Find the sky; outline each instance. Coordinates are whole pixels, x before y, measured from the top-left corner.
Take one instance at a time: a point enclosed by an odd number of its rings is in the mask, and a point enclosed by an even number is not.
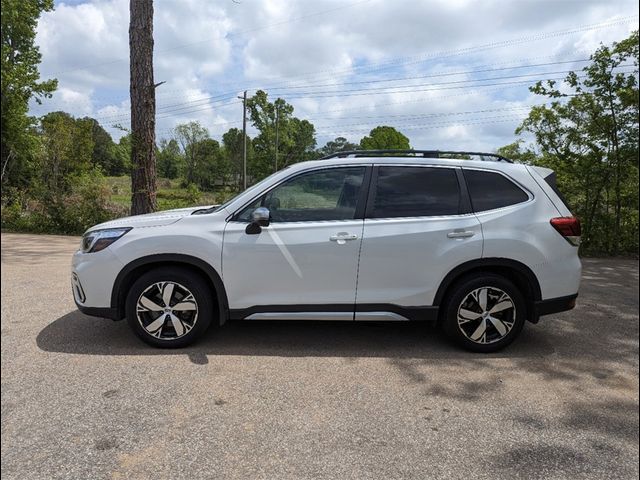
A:
[[[376,125],[392,125],[409,137],[412,147],[425,149],[490,151],[517,140],[514,131],[532,106],[546,101],[527,89],[538,80],[564,78],[568,71],[580,71],[596,47],[626,38],[638,25],[638,1],[614,0],[422,0],[217,0],[154,0],[154,81],[164,83],[157,88],[157,138],[170,138],[176,124],[197,120],[218,140],[230,127],[242,128],[242,103],[236,96],[263,88],[271,100],[280,97],[295,107],[294,115],[315,124],[318,147],[340,135],[356,143]],[[41,77],[58,79],[59,85],[52,98],[30,106],[34,116],[61,109],[77,117],[94,116],[117,141],[129,126],[129,0],[96,0],[92,1],[56,1],[54,11],[43,14],[38,24],[36,40],[42,54]],[[249,123],[248,131],[253,137],[255,130]]]

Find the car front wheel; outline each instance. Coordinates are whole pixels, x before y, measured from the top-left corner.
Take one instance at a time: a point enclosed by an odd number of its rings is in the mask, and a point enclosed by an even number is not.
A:
[[[126,312],[127,322],[137,336],[150,345],[165,348],[179,348],[191,344],[203,334],[211,323],[213,312],[212,292],[205,281],[198,275],[182,269],[164,267],[149,271],[136,280],[129,291],[126,301]]]

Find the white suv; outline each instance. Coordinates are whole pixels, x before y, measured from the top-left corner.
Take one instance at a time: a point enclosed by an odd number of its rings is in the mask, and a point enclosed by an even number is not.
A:
[[[213,321],[277,319],[363,321],[438,321],[448,334],[468,349],[484,352],[495,351],[513,342],[527,320],[536,323],[540,316],[574,308],[581,272],[578,248],[581,227],[557,192],[552,170],[516,164],[497,155],[466,152],[411,151],[358,151],[337,154],[321,160],[295,164],[269,177],[222,205],[208,208],[189,208],[119,219],[92,227],[84,235],[81,248],[73,257],[72,283],[75,301],[83,313],[118,320],[124,318],[143,341],[159,347],[182,347],[201,337]],[[444,158],[476,157],[480,160]]]

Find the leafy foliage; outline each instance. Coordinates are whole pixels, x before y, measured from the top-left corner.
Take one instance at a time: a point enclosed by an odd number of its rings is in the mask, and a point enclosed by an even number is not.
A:
[[[222,140],[225,157],[229,163],[229,167],[233,181],[233,185],[239,190],[241,190],[243,170],[243,142],[245,141],[242,131],[236,128],[231,128],[222,136]],[[247,157],[249,162],[253,157],[253,144],[251,139],[248,135],[246,139]]]
[[[309,121],[293,117],[294,107],[278,97],[274,102],[269,102],[267,93],[259,89],[255,95],[247,100],[247,107],[251,121],[260,133],[253,140],[253,153],[250,164],[250,176],[254,182],[259,180],[274,172],[276,168],[276,135],[278,139],[278,170],[291,164],[316,157],[314,149],[316,145],[315,128]]]
[[[177,140],[181,147],[184,154],[186,167],[185,172],[185,182],[188,184],[196,182],[196,170],[198,167],[198,162],[203,158],[199,150],[203,146],[203,141],[209,138],[209,132],[199,122],[193,121],[188,123],[178,125],[175,129],[175,133]]]
[[[503,148],[501,153],[525,162],[548,167],[556,171],[560,190],[564,192],[575,213],[581,218],[583,226],[583,252],[617,254],[637,252],[638,240],[638,33],[634,32],[628,39],[610,46],[601,46],[591,57],[591,62],[580,75],[573,72],[566,77],[563,88],[552,81],[537,84],[531,88],[531,92],[548,97],[552,101],[547,105],[535,107],[515,133],[532,133],[536,141],[534,146],[523,151],[521,144],[513,144]],[[632,72],[623,72],[618,68],[625,65],[635,66]]]
[[[393,127],[387,126],[379,126],[370,131],[369,136],[365,136],[360,142],[360,148],[364,150],[391,149],[411,149],[409,139],[404,135]]]
[[[175,179],[182,173],[185,167],[185,163],[184,156],[181,151],[177,141],[174,139],[169,140],[163,139],[160,143],[157,155],[157,163],[158,175],[164,178]]]
[[[338,137],[333,140],[328,142],[322,147],[318,150],[318,154],[322,157],[335,153],[355,150],[359,149],[359,145],[354,143],[349,142],[346,138],[342,137]]]
[[[1,52],[0,67],[2,72],[1,79],[1,137],[2,187],[23,187],[27,185],[36,167],[33,163],[37,155],[39,144],[34,128],[36,124],[35,118],[27,115],[29,102],[33,97],[39,102],[41,98],[50,97],[57,85],[57,80],[39,81],[38,65],[41,59],[41,55],[35,43],[35,28],[41,12],[53,10],[53,0],[1,0]]]

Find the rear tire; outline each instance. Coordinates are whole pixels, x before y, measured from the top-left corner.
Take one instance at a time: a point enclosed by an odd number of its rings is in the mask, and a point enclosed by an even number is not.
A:
[[[526,318],[526,304],[523,296],[512,282],[501,276],[489,273],[477,273],[465,277],[454,285],[444,305],[443,329],[448,336],[468,350],[485,353],[498,351],[513,342],[521,332]]]
[[[134,282],[126,298],[125,311],[128,324],[137,336],[150,345],[162,348],[180,348],[191,344],[202,336],[211,323],[214,310],[213,293],[204,279],[197,274],[181,268],[162,267],[147,272]]]

